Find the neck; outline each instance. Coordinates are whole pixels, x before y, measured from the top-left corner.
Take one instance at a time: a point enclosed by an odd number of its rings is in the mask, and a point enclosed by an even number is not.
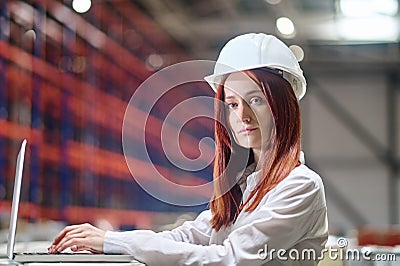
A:
[[[255,160],[256,166],[256,171],[260,169],[261,169],[262,163],[260,161],[261,153],[261,149],[254,149],[253,147],[254,162]]]

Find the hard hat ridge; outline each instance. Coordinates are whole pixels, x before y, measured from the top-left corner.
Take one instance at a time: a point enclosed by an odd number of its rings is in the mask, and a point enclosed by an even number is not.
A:
[[[299,64],[296,58],[290,49],[280,40],[274,36],[261,33],[247,33],[236,37],[227,42],[221,51],[216,62],[213,75],[205,77],[205,79],[215,91],[219,84],[223,75],[239,71],[249,70],[264,67],[283,71],[283,78],[287,80],[291,85],[299,101],[304,96],[306,89],[306,82]]]

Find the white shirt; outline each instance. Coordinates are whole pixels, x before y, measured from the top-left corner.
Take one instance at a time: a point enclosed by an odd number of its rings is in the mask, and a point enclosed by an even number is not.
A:
[[[314,172],[304,165],[299,165],[290,174],[273,189],[267,193],[254,211],[248,212],[241,211],[234,224],[216,231],[210,226],[211,210],[203,211],[194,221],[190,221],[172,230],[158,233],[148,230],[139,230],[123,232],[115,232],[107,231],[104,240],[104,253],[122,253],[131,254],[138,260],[150,265],[312,265],[317,265],[318,260],[307,260],[308,256],[314,252],[318,259],[320,255],[328,236],[327,214],[323,183],[320,177]],[[248,176],[243,196],[245,201],[249,193],[256,187],[258,171]],[[306,260],[292,259],[299,253],[299,259],[303,251]]]

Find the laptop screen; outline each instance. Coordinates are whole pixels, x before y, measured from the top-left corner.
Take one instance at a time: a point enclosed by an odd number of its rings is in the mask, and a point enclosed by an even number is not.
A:
[[[15,177],[14,184],[13,197],[11,211],[11,215],[9,228],[9,232],[7,248],[7,255],[9,259],[13,260],[13,254],[15,242],[16,229],[17,223],[18,210],[20,197],[22,178],[24,160],[25,154],[25,150],[27,141],[28,140],[24,139],[17,157]]]

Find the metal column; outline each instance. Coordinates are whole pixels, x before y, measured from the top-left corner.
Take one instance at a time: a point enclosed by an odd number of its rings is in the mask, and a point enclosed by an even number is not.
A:
[[[388,78],[387,95],[387,131],[388,137],[387,143],[388,171],[389,169],[388,178],[388,184],[389,222],[392,224],[399,224],[399,207],[398,186],[399,164],[396,158],[398,139],[397,110],[397,99],[396,91],[398,84],[398,76],[397,71],[389,74]]]

